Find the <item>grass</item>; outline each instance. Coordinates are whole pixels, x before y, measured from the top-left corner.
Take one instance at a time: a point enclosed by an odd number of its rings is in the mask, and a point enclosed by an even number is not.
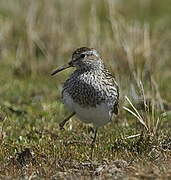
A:
[[[143,1],[130,0],[129,5],[122,0],[118,1],[92,1],[88,0],[82,1],[54,1],[19,1],[1,0],[0,6],[0,107],[0,179],[8,179],[92,179],[96,178],[107,179],[169,179],[171,175],[171,121],[171,83],[170,59],[171,55],[170,46],[171,42],[170,21],[170,16],[171,5],[169,0],[161,1],[157,0]],[[111,123],[100,129],[98,133],[96,146],[94,148],[93,158],[90,157],[91,151],[90,145],[92,134],[90,126],[83,124],[75,117],[67,124],[64,131],[60,131],[58,125],[70,112],[62,104],[60,95],[63,83],[72,70],[60,73],[57,77],[51,79],[50,74],[52,70],[68,61],[74,49],[83,46],[93,47],[99,50],[109,69],[115,74],[120,87],[120,109],[119,116]]]

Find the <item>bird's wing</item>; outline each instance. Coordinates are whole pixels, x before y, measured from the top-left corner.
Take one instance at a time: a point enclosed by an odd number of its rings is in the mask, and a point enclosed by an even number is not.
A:
[[[105,73],[106,77],[112,84],[116,89],[117,94],[116,99],[113,105],[113,109],[112,113],[116,114],[117,115],[118,114],[119,104],[119,88],[114,76],[113,77],[112,73],[110,73],[105,67]]]

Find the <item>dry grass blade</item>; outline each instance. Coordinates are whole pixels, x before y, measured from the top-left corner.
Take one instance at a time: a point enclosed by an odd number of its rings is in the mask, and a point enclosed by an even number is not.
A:
[[[125,139],[129,139],[134,138],[141,136],[141,134],[134,134],[136,135],[132,135],[125,138]]]
[[[141,80],[140,81],[139,83],[142,91],[143,99],[145,110],[146,113],[148,110],[148,108],[145,95],[143,84]]]
[[[123,107],[124,109],[136,117],[138,120],[146,129],[148,132],[148,128],[146,124],[141,116],[135,107],[127,96],[125,96],[126,99],[131,106],[135,112],[134,112],[130,109],[126,107]]]

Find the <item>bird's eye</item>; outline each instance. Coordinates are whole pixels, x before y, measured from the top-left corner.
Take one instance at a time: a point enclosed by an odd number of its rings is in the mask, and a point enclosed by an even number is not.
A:
[[[87,55],[84,54],[80,54],[82,55],[79,57],[83,58]]]

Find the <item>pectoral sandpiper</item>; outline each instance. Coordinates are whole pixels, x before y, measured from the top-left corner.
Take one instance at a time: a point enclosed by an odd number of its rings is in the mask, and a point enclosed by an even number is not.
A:
[[[59,72],[63,70],[71,67],[75,67],[76,69],[69,77],[65,82],[63,87],[62,96],[63,101],[66,106],[70,109],[72,113],[70,116],[60,123],[60,128],[62,128],[69,119],[74,115],[75,115],[82,121],[86,123],[91,123],[94,125],[95,129],[94,137],[92,142],[94,143],[96,139],[97,129],[102,126],[103,126],[112,120],[113,114],[118,114],[119,89],[114,77],[112,75],[106,68],[98,52],[92,48],[82,47],[77,49],[73,52],[71,61],[67,64],[53,71],[51,75],[54,75]]]

